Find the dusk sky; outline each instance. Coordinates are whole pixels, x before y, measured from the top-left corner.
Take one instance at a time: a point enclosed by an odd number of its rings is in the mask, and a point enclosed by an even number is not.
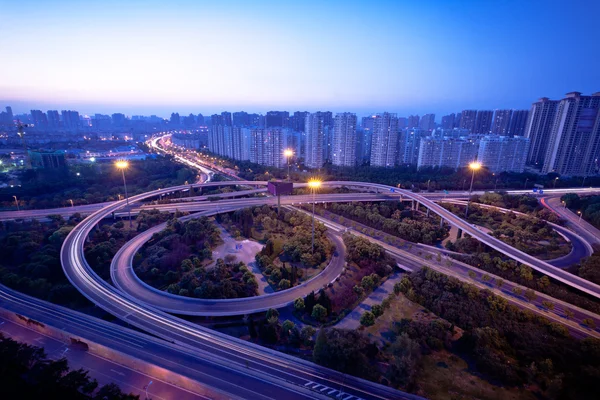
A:
[[[222,111],[314,110],[351,111],[360,114],[387,111],[403,114],[436,112],[438,122],[442,114],[466,109],[527,108],[539,97],[562,98],[567,91],[580,91],[586,94],[600,91],[600,41],[597,29],[600,0],[486,1],[188,1],[64,1],[0,0],[0,106],[11,105],[16,113],[37,109],[76,109],[83,113],[111,112],[167,116],[173,111],[206,115]]]

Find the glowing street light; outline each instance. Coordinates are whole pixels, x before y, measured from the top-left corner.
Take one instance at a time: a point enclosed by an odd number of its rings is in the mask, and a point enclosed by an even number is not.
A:
[[[283,155],[287,158],[288,176],[288,180],[290,180],[291,182],[290,169],[290,160],[294,153],[292,149],[285,149]]]
[[[311,253],[314,254],[314,248],[315,226],[315,193],[317,189],[321,187],[321,181],[316,179],[311,179],[308,183],[308,187],[311,188],[313,196],[312,218],[312,236],[311,249]]]
[[[72,199],[69,199],[69,200],[71,204],[72,209],[74,207],[74,203]]]
[[[578,222],[581,222],[582,216],[582,214],[583,216],[582,211],[579,210],[577,213],[579,214],[579,217]]]
[[[559,179],[559,177],[555,177],[554,181],[554,185],[553,188],[556,188],[556,184]]]
[[[14,198],[17,209],[17,211],[20,211],[20,209],[17,197],[16,195],[13,195],[13,199]]]
[[[129,207],[128,195],[126,181],[124,171],[128,168],[129,164],[126,160],[120,160],[115,163],[116,167],[121,170],[124,184],[125,195],[127,207],[128,207],[129,223],[130,229],[132,226],[131,213]]]
[[[469,203],[470,205],[471,195],[473,187],[475,172],[482,168],[482,164],[476,161],[469,163],[469,167],[472,171],[472,177],[470,185],[468,201],[466,207],[465,219],[468,217]]]

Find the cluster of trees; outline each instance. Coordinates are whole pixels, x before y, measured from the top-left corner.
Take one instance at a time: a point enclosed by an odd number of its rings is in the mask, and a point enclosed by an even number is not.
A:
[[[376,229],[412,242],[431,244],[446,237],[448,233],[448,226],[440,228],[439,223],[433,223],[433,221],[426,218],[422,218],[412,211],[405,209],[403,203],[399,202],[388,203],[384,202],[380,203],[333,203],[327,206],[327,210],[331,212],[356,221],[372,228]]]
[[[315,222],[315,230],[314,251],[312,251],[312,221],[310,217],[300,212],[282,209],[279,214],[272,208],[265,205],[235,211],[229,214],[220,215],[218,219],[234,237],[242,237],[253,238],[264,241],[265,246],[256,256],[256,262],[273,287],[277,290],[291,287],[298,283],[307,268],[317,268],[327,263],[331,257],[334,249],[332,244],[326,235],[326,228],[323,224]]]
[[[259,339],[264,343],[272,345],[289,345],[295,347],[307,347],[309,348],[313,346],[313,340],[316,330],[311,326],[305,326],[300,329],[291,320],[286,320],[282,323],[279,317],[279,312],[275,309],[269,309],[266,313],[264,318],[262,318],[257,321],[251,316],[247,320],[248,331],[252,339]]]
[[[503,192],[487,192],[482,195],[472,195],[470,201],[507,209],[513,209],[520,212],[527,213],[542,210],[543,208],[539,203],[536,197],[529,195],[514,195]]]
[[[257,296],[258,283],[254,275],[243,262],[236,262],[234,255],[228,255],[223,259],[218,259],[214,267],[206,270],[201,260],[197,257],[188,258],[182,261],[180,268],[176,273],[171,274],[172,270],[166,274],[173,282],[168,285],[166,290],[170,293],[191,297],[211,299],[224,299]],[[158,272],[154,268],[149,274]]]
[[[525,265],[516,262],[495,251],[487,252],[479,252],[475,250],[480,243],[472,238],[462,238],[457,243],[459,249],[473,249],[469,257],[459,257],[464,262],[491,273],[499,276],[504,279],[518,284],[530,289],[544,293],[550,296],[596,313],[600,313],[600,303],[594,298],[553,280]],[[598,259],[590,260],[592,266]],[[462,243],[470,243],[463,246]]]
[[[484,208],[474,204],[469,207],[468,222],[491,229],[493,236],[526,253],[548,259],[557,258],[570,252],[571,245],[544,220],[531,216],[519,215],[512,212],[503,213],[495,209]],[[463,248],[470,242],[455,244],[447,242],[447,247],[452,250],[469,252],[474,249]],[[464,207],[447,204],[443,205],[457,215],[464,216]]]
[[[594,251],[592,255],[582,260],[579,264],[574,266],[575,268],[575,273],[579,276],[596,284],[600,284],[600,249],[598,245],[594,245]]]
[[[0,334],[0,385],[4,398],[15,398],[32,399],[36,398],[59,399],[95,399],[127,400],[140,399],[137,395],[123,393],[116,384],[109,384],[99,387],[98,382],[89,377],[89,372],[82,369],[70,370],[66,358],[54,361],[49,359],[43,349],[15,341]]]
[[[459,350],[473,358],[479,371],[508,385],[536,385],[546,395],[553,398],[597,398],[596,384],[600,376],[600,341],[594,338],[579,340],[573,339],[565,326],[516,307],[487,290],[481,290],[425,267],[404,277],[400,283],[400,289],[410,300],[418,303],[465,331],[457,345]]]
[[[36,220],[19,222],[13,221],[0,222],[0,253],[2,257],[0,261],[0,283],[24,293],[55,303],[77,308],[89,304],[85,298],[71,285],[64,275],[60,260],[60,250],[63,242],[73,227],[81,220],[81,216],[75,214],[67,222],[59,215],[49,216],[51,221],[47,223],[42,223]]]
[[[0,206],[7,208],[14,207],[13,195],[17,196],[21,204],[21,208],[51,208],[68,206],[71,198],[75,204],[88,204],[116,200],[119,194],[124,195],[123,182],[121,172],[111,163],[95,163],[86,165],[80,164],[68,166],[63,169],[31,169],[22,171],[19,176],[20,186],[0,189]],[[148,191],[195,181],[196,172],[189,168],[177,163],[170,158],[160,157],[142,160],[130,161],[127,171],[128,194],[131,196]]]
[[[375,304],[372,306],[370,311],[365,311],[361,316],[360,321],[361,325],[366,327],[374,325],[376,321],[376,319],[383,315],[386,310],[390,308],[392,299],[398,293],[393,293],[395,294],[391,294],[382,301],[381,304]]]
[[[152,285],[158,287],[178,282],[183,275],[192,269],[188,265],[190,261],[193,265],[195,259],[196,264],[200,265],[205,261],[212,259],[212,248],[222,242],[219,229],[208,217],[193,218],[184,222],[173,216],[167,223],[164,229],[154,234],[150,240],[144,244],[134,259],[134,265],[139,276]],[[191,259],[185,263],[185,259]]]
[[[569,193],[562,196],[561,200],[565,202],[566,206],[574,212],[582,212],[583,218],[597,228],[600,228],[600,196],[587,196],[581,197],[575,193]]]
[[[352,310],[358,303],[367,296],[381,283],[382,279],[388,276],[394,270],[395,262],[385,251],[382,247],[363,238],[346,233],[343,237],[347,253],[346,260],[349,265],[334,284],[322,291],[315,297],[314,293],[309,294],[304,300],[300,307],[295,303],[295,307],[298,316],[308,322],[314,323],[335,322]]]
[[[100,225],[94,230],[90,236],[90,241],[86,242],[84,250],[86,259],[90,265],[99,276],[106,280],[110,280],[110,264],[117,251],[129,240],[135,235],[135,232],[130,230],[127,223],[121,220],[111,223],[104,223]],[[179,213],[171,214],[167,212],[161,212],[154,209],[141,211],[136,218],[137,232],[140,232],[160,223],[164,222],[172,218],[178,218],[184,214]],[[140,255],[136,255],[138,260]]]

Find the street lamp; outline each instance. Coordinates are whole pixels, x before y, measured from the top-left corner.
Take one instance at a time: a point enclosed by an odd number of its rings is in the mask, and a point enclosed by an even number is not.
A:
[[[132,226],[131,213],[129,207],[128,195],[126,181],[124,171],[128,168],[129,164],[126,160],[120,160],[115,163],[116,168],[121,169],[124,186],[126,202],[128,209],[129,221],[130,229]]]
[[[315,227],[315,193],[317,189],[321,186],[321,181],[315,179],[311,179],[308,183],[309,188],[311,188],[313,196],[312,218],[312,233],[311,252],[314,253],[314,249]]]
[[[468,216],[469,205],[470,203],[472,190],[473,188],[474,178],[475,172],[481,168],[481,163],[474,161],[476,162],[470,162],[469,167],[472,171],[472,177],[470,185],[468,201],[466,207],[465,220]]]
[[[13,195],[13,197],[15,201],[15,203],[17,207],[17,211],[20,211],[20,209],[17,197],[16,195]]]
[[[581,211],[578,211],[579,217],[578,222],[580,222],[582,218],[582,214],[583,215]]]
[[[524,189],[526,189],[527,183],[528,182],[528,178],[526,178],[524,186]]]
[[[154,382],[152,381],[148,381],[150,382],[146,385],[144,387],[146,398],[145,396],[146,400],[148,400],[148,390],[149,386]]]
[[[291,182],[290,169],[290,160],[294,153],[292,149],[285,149],[284,151],[284,155],[287,159],[288,175],[288,180],[290,180]]]
[[[71,204],[72,209],[74,207],[74,203],[72,199],[69,199],[69,200]]]
[[[559,178],[560,177],[556,177],[554,180],[554,188],[556,188],[556,184]]]

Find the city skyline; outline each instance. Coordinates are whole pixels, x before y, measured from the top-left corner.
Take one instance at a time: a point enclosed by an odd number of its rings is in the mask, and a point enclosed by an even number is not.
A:
[[[0,102],[12,105],[16,114],[33,109],[68,108],[89,112],[167,115],[176,110],[183,114],[241,109],[264,113],[270,109],[351,111],[363,116],[384,111],[401,115],[433,113],[440,116],[463,109],[524,109],[541,96],[557,98],[570,91],[593,92],[600,68],[598,45],[585,31],[593,22],[595,3],[577,4],[565,8],[561,2],[505,2],[494,4],[439,2],[419,5],[381,1],[373,4],[333,2],[319,6],[320,14],[310,12],[315,3],[283,4],[266,1],[251,5],[235,1],[225,7],[204,3],[178,2],[141,8],[140,4],[87,3],[82,5],[67,1],[55,1],[50,5],[35,0],[3,7],[9,20],[27,20],[23,29],[7,30],[0,41],[7,54],[15,54],[0,66],[0,76],[7,78],[0,86]],[[571,74],[575,61],[586,66]],[[95,17],[92,23],[86,23],[86,15]],[[376,27],[367,22],[377,20]]]

